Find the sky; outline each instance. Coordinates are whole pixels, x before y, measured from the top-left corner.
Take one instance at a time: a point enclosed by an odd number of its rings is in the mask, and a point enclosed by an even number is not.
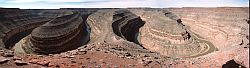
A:
[[[50,9],[69,8],[120,8],[137,7],[143,7],[160,8],[179,7],[249,7],[249,0],[0,0],[0,7],[8,8],[12,8],[31,9]]]

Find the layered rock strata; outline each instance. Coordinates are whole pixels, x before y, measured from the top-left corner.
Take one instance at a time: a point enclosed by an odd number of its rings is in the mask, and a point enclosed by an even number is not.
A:
[[[3,47],[8,48],[12,48],[15,44],[16,43],[21,39],[26,36],[31,32],[31,30],[38,26],[43,24],[49,20],[50,19],[46,18],[40,16],[36,14],[32,14],[23,10],[21,10],[17,8],[12,8],[14,9],[0,9],[0,27],[0,39],[2,43],[0,45]]]
[[[27,40],[26,41],[23,46],[22,46],[26,53],[40,53],[44,54],[57,53],[65,51],[76,48],[77,47],[88,41],[87,33],[85,29],[86,29],[86,25],[83,23],[85,22],[82,18],[78,13],[74,13],[74,14],[62,16],[63,17],[58,17],[46,23],[41,26],[36,28],[32,31],[31,35],[29,35]]]
[[[143,47],[152,51],[154,51],[166,56],[173,57],[192,57],[202,55],[208,52],[208,51],[211,52],[210,47],[211,49],[212,44],[209,42],[203,40],[199,40],[199,38],[194,34],[193,34],[186,29],[179,19],[174,15],[170,13],[170,14],[154,13],[150,13],[148,14],[153,14],[146,18],[146,24],[141,28],[140,39],[141,39],[140,41]]]
[[[143,20],[138,16],[134,14],[128,10],[118,10],[114,12],[113,19],[112,27],[115,34],[128,41],[133,42],[140,45],[146,49],[159,53],[162,55],[172,57],[194,57],[203,55],[212,52],[216,49],[211,43],[205,40],[200,40],[198,36],[197,35],[192,33],[187,29],[186,29],[182,23],[181,19],[179,18],[175,15],[170,12],[165,13],[150,11],[144,13],[146,13],[145,17],[147,14],[151,14],[147,17],[148,18]]]
[[[139,44],[139,41],[137,39],[139,32],[139,28],[143,26],[145,24],[144,21],[141,20],[139,16],[137,16],[134,14],[126,10],[118,10],[120,11],[116,11],[113,16],[113,20],[112,27],[115,34],[129,41]]]

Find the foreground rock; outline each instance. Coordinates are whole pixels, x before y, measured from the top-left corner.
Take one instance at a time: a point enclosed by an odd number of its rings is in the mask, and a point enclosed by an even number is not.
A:
[[[0,64],[5,63],[11,59],[9,59],[4,57],[0,57]]]
[[[16,65],[20,66],[25,65],[29,64],[28,63],[22,60],[16,60],[14,61]]]

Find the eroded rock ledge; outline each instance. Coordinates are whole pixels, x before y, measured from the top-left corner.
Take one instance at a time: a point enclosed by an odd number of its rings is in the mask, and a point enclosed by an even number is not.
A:
[[[86,26],[85,22],[79,14],[80,13],[74,13],[70,15],[61,16],[63,17],[58,17],[50,21],[45,24],[34,29],[31,33],[32,34],[28,36],[26,40],[22,46],[26,53],[32,53],[32,52],[45,54],[58,53],[66,51],[77,48],[85,43],[89,40],[88,33],[86,30]]]
[[[114,12],[113,17],[113,21],[112,26],[114,33],[124,39],[142,46],[150,51],[153,51],[161,54],[162,55],[172,57],[195,57],[207,54],[212,52],[216,50],[216,48],[209,42],[200,38],[200,37],[188,30],[182,23],[181,19],[172,13],[167,13],[155,12],[149,11],[144,13],[149,14],[150,14],[148,18],[144,20],[143,20],[138,16],[134,14],[128,10],[118,10]]]
[[[137,38],[139,33],[139,28],[141,27],[145,24],[144,21],[141,20],[139,16],[137,16],[129,11],[127,10],[118,10],[120,11],[116,11],[113,16],[113,20],[112,27],[115,34],[131,42],[133,42],[137,44],[140,44]]]
[[[178,19],[176,18],[178,17],[171,13],[165,14],[157,12],[153,13],[154,12],[149,12],[147,13],[152,15],[146,19],[146,23],[144,26],[141,30],[140,39],[142,46],[152,51],[154,51],[166,56],[173,57],[193,57],[203,55],[208,52],[211,52],[215,50],[213,49],[211,51],[211,46],[213,46],[210,42],[203,40],[201,40],[191,32],[186,29],[183,24],[182,24],[180,19]]]
[[[1,19],[0,26],[0,46],[4,47],[8,49],[12,48],[15,44],[16,43],[24,37],[31,33],[32,30],[37,27],[41,25],[50,20],[50,18],[43,17],[37,14],[33,14],[23,10],[12,8],[14,9],[0,9],[0,21]]]

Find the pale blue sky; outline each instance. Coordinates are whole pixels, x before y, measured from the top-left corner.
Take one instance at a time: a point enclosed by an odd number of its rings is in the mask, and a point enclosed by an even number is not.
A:
[[[12,8],[31,9],[49,9],[68,8],[118,8],[135,7],[146,7],[159,8],[178,7],[249,7],[249,0],[0,0],[0,7]]]

